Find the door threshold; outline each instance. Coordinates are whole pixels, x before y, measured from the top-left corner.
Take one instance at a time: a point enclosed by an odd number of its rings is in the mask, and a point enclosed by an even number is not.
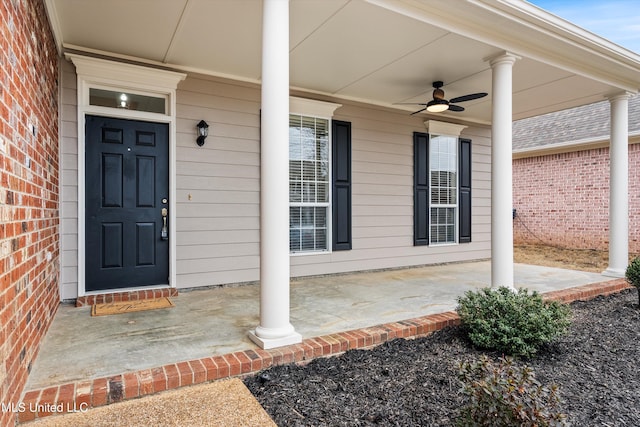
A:
[[[136,301],[140,300],[161,298],[164,297],[173,297],[178,296],[178,288],[168,287],[155,288],[151,289],[123,290],[114,292],[106,291],[102,293],[96,293],[78,297],[75,304],[76,307],[93,306],[91,305],[98,304],[116,302]]]

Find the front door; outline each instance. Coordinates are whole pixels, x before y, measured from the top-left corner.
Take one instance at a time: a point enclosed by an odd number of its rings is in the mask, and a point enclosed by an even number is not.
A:
[[[169,269],[168,216],[169,181],[168,176],[168,124],[93,116],[86,116],[85,141],[86,186],[85,203],[85,288],[87,292],[168,284]]]

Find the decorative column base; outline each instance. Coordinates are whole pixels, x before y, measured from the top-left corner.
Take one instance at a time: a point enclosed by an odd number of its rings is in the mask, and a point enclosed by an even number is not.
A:
[[[259,326],[254,330],[249,332],[248,335],[252,342],[259,346],[264,350],[271,349],[288,345],[297,344],[302,342],[302,338],[301,334],[297,333],[292,325],[285,329],[279,328],[275,330],[261,327]]]
[[[604,271],[601,274],[604,276],[618,278],[624,278],[626,274],[626,269],[622,269],[609,267]]]

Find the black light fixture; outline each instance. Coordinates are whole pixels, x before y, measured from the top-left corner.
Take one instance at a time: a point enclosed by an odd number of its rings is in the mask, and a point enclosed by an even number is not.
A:
[[[444,99],[444,91],[440,88],[443,86],[443,82],[439,81],[433,83],[434,90],[433,93],[433,100],[429,101],[426,106],[426,109],[428,112],[437,113],[445,111],[449,109],[449,102]]]
[[[209,127],[207,123],[203,120],[201,120],[197,125],[198,132],[197,143],[198,146],[203,146],[205,142],[205,140],[208,135],[208,129]]]

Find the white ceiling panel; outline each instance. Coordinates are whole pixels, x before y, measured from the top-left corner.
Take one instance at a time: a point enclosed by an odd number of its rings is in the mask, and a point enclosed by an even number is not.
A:
[[[204,70],[214,70],[221,74],[244,76],[245,78],[256,79],[260,78],[262,27],[262,11],[261,2],[250,0],[190,0],[165,62],[192,67]]]
[[[430,26],[400,15],[390,14],[385,10],[361,1],[352,1],[333,16],[301,43],[291,51],[291,78],[293,86],[302,87],[314,87],[318,90],[330,93],[336,93],[342,88],[365,76],[391,63],[422,46],[445,34],[443,30]]]
[[[556,80],[546,84],[540,85],[514,93],[513,102],[514,120],[541,114],[545,112],[562,110],[577,105],[583,105],[604,100],[608,89],[606,85],[587,80],[578,76],[572,76],[564,79]]]
[[[532,88],[568,78],[574,74],[528,58],[521,58],[514,64],[513,87],[514,94]]]
[[[489,92],[487,97],[461,104],[466,110],[460,113],[446,112],[442,116],[483,123],[491,122],[491,69],[487,59],[507,51],[521,57],[513,66],[513,118],[522,118],[594,102],[623,91],[635,92],[640,88],[640,56],[617,50],[614,45],[541,11],[525,1],[483,0],[290,0],[290,83],[293,88],[376,104],[414,111],[413,106],[397,106],[398,102],[426,102],[431,99],[432,81],[443,80],[446,99],[478,92]],[[261,78],[262,0],[44,0],[60,50],[78,50],[160,65],[165,64],[169,68],[255,82]]]
[[[470,85],[464,83],[467,79],[490,68],[485,58],[495,54],[497,49],[474,41],[449,33],[444,36],[375,72],[366,78],[346,88],[344,90],[364,96],[371,86],[381,87],[380,92],[387,98],[391,96],[398,96],[393,102],[423,102],[427,97],[430,101],[433,89],[431,84],[435,81],[444,81],[448,98],[474,92],[488,91],[490,83],[490,74],[489,80],[475,82],[476,86],[472,89],[468,89]],[[407,87],[405,91],[401,92],[403,87]]]
[[[155,0],[151,1],[113,0],[106,1],[86,0],[65,0],[55,2],[57,16],[65,43],[110,52],[161,61],[163,60],[179,22],[187,0]]]
[[[335,14],[339,12],[350,0],[295,0],[290,2],[290,48],[293,49]]]

